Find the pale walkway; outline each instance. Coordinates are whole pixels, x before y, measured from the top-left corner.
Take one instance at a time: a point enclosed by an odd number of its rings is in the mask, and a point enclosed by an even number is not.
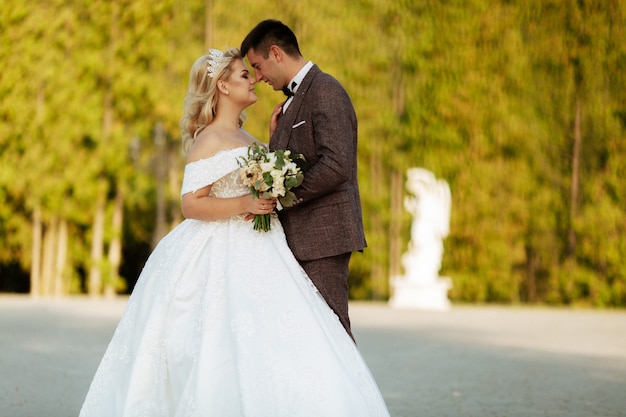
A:
[[[393,417],[419,416],[424,417],[603,417],[626,416],[626,312],[602,312],[570,310],[487,307],[455,307],[447,313],[390,310],[385,304],[352,303],[351,310],[354,330],[360,348],[383,392]],[[91,379],[126,300],[101,301],[81,298],[66,300],[33,300],[23,297],[0,296],[0,417],[76,417]]]

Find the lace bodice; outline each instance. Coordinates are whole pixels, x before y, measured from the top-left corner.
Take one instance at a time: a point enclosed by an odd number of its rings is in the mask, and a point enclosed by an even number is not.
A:
[[[242,183],[238,169],[214,182],[209,195],[213,197],[223,198],[236,197],[250,193],[250,189]]]
[[[240,147],[232,149],[219,152],[213,156],[189,163],[185,166],[183,184],[181,190],[181,196],[190,192],[195,192],[199,189],[208,185],[212,184],[210,195],[216,197],[223,198],[236,197],[247,194],[251,191],[242,182],[239,175],[240,161],[239,157],[247,155],[247,147]]]

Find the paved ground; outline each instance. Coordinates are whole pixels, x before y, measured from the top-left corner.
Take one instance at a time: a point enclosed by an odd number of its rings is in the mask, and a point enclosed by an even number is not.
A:
[[[606,312],[554,309],[455,306],[446,313],[390,310],[385,304],[353,303],[351,312],[355,334],[361,350],[380,386],[393,417],[603,417],[626,416],[626,312]],[[125,304],[125,299],[104,301],[81,298],[65,300],[33,300],[22,297],[0,296],[0,417],[76,417],[92,376]]]

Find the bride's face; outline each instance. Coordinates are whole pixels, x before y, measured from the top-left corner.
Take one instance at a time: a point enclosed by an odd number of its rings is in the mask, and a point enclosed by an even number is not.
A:
[[[247,67],[242,60],[237,60],[232,63],[232,72],[227,82],[228,86],[229,95],[231,99],[236,100],[246,107],[256,102],[257,98],[254,88],[255,80],[251,75]]]

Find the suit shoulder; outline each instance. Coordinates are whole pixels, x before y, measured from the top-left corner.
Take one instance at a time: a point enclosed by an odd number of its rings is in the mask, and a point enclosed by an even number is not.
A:
[[[328,95],[335,96],[341,96],[349,99],[349,94],[340,82],[334,77],[328,73],[320,72],[312,81],[313,92],[317,95],[328,96]]]
[[[319,85],[322,84],[322,85],[337,86],[343,88],[342,84],[333,76],[330,74],[320,71],[315,77],[313,81],[314,83]]]

